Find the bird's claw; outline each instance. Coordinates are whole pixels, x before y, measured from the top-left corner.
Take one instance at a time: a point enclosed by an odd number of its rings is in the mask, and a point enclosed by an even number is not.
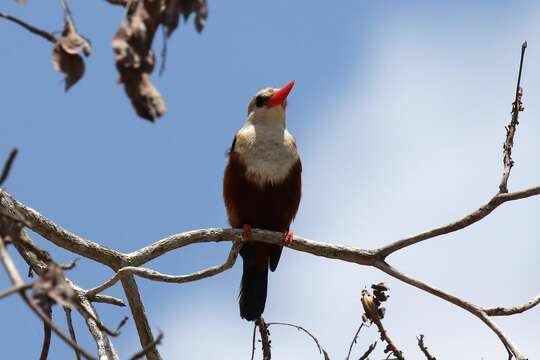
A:
[[[242,237],[243,241],[249,241],[251,237],[251,226],[248,224],[244,224],[243,226],[243,230]]]
[[[290,245],[292,243],[293,239],[294,236],[292,231],[286,231],[285,233],[284,231],[283,244],[286,246]]]

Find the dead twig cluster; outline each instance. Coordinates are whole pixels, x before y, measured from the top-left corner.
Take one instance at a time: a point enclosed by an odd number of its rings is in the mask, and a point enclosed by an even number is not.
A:
[[[154,70],[156,59],[152,46],[155,34],[159,27],[163,27],[166,39],[172,35],[177,28],[182,18],[187,22],[190,16],[194,13],[194,22],[196,30],[200,33],[205,27],[208,15],[208,5],[206,0],[106,0],[111,4],[126,7],[125,16],[113,40],[112,45],[115,55],[115,64],[120,76],[118,81],[123,84],[125,91],[138,115],[147,120],[154,121],[162,116],[166,111],[165,101],[149,77]],[[81,55],[89,56],[92,50],[90,41],[78,33],[66,0],[60,0],[64,14],[64,28],[58,39],[53,33],[43,30],[7,13],[0,12],[0,17],[17,24],[34,34],[39,36],[54,44],[52,56],[54,69],[64,74],[66,92],[81,79],[85,72],[85,63]],[[163,49],[162,69],[161,74],[165,68],[166,42]],[[22,5],[27,1],[18,0]]]

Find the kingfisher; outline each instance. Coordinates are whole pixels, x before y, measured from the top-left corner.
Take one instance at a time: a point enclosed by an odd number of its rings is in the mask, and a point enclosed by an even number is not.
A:
[[[243,244],[240,251],[243,262],[243,271],[240,288],[239,305],[241,318],[251,321],[258,319],[264,311],[267,296],[268,270],[275,271],[279,262],[283,246],[290,244],[293,238],[290,226],[297,213],[301,197],[301,178],[302,166],[295,139],[286,128],[286,116],[287,98],[294,85],[294,80],[281,88],[267,88],[259,90],[249,103],[247,118],[242,128],[236,133],[229,152],[223,180],[223,195],[229,223],[234,228],[243,228]],[[283,245],[250,241],[252,228],[283,232]]]

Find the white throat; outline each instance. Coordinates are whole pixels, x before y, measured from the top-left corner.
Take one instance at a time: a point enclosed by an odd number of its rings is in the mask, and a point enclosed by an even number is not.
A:
[[[294,137],[288,131],[285,126],[285,110],[281,107],[266,109],[257,109],[265,111],[253,111],[248,117],[245,124],[238,132],[236,136],[235,152],[239,153],[247,169],[247,176],[253,181],[262,186],[268,183],[281,183],[290,173],[291,168],[295,165],[299,158]]]

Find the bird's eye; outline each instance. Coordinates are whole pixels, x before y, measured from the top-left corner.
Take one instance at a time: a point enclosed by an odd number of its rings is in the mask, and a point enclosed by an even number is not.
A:
[[[260,108],[261,107],[264,105],[265,105],[267,98],[262,95],[260,95],[256,97],[256,106]]]

